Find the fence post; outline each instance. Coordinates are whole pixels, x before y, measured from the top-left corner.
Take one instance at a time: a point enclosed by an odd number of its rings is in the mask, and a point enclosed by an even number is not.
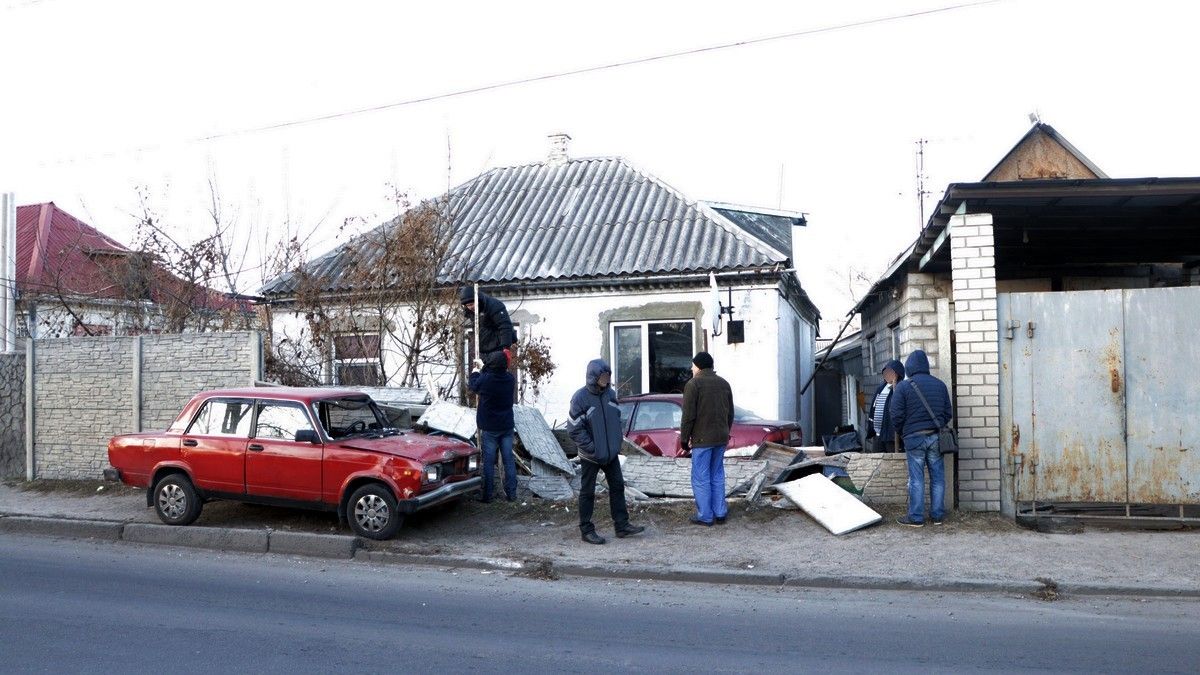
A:
[[[35,344],[33,338],[29,336],[26,340],[26,351],[25,412],[26,480],[31,481],[35,478],[34,435],[35,431],[34,427],[35,393],[34,379],[36,371],[35,366]]]
[[[140,433],[142,429],[142,402],[143,398],[142,373],[143,337],[139,335],[134,337],[134,345],[132,356],[132,393],[133,399],[132,403],[133,427],[134,431]]]
[[[257,382],[263,379],[262,367],[263,355],[263,343],[262,334],[258,331],[250,331],[251,355],[251,363],[250,386],[255,386]]]

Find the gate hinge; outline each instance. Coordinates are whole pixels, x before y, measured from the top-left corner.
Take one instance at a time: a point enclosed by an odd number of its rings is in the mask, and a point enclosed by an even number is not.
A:
[[[1027,330],[1026,330],[1028,339],[1034,337],[1036,325],[1035,322],[1030,321],[1027,325]]]

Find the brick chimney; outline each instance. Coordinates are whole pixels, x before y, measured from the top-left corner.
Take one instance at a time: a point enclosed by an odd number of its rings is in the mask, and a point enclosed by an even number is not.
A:
[[[549,151],[547,163],[553,165],[565,164],[569,158],[568,147],[571,140],[571,136],[565,133],[548,134],[549,144]]]

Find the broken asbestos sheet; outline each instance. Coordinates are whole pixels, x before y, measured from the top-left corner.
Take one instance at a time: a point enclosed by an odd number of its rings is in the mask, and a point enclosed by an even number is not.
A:
[[[417,426],[423,426],[468,440],[473,440],[477,430],[476,421],[476,413],[474,409],[461,406],[445,401],[438,401],[429,406],[417,422]]]
[[[836,536],[880,522],[882,516],[821,474],[814,474],[775,486],[783,495],[798,506]]]
[[[515,431],[522,445],[532,458],[569,476],[575,475],[575,467],[571,464],[557,439],[542,415],[537,409],[527,406],[513,406]],[[541,472],[534,470],[535,474],[541,475]]]

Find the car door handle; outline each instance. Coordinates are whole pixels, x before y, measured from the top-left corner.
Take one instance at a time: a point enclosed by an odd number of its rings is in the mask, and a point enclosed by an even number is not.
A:
[[[182,443],[183,446],[190,447],[196,447],[199,443],[193,439],[185,439]]]
[[[264,446],[260,444],[253,443],[248,445],[248,450],[252,451],[256,451],[256,452],[264,450]]]

